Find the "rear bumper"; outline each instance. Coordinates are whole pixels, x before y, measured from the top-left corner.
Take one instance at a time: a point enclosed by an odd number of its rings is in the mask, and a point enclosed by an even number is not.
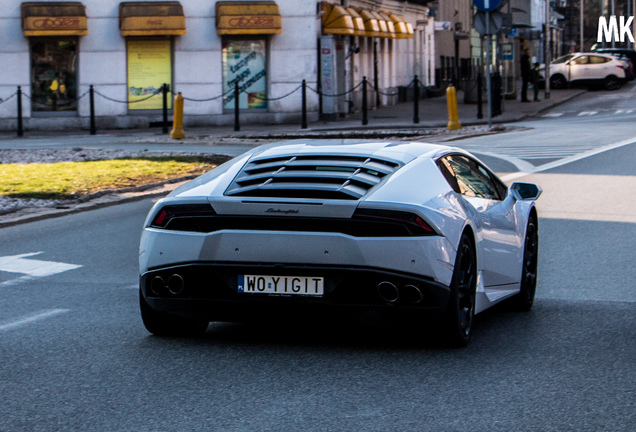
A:
[[[158,311],[201,320],[234,322],[265,318],[321,316],[364,314],[368,312],[379,312],[384,315],[397,317],[409,315],[423,317],[436,317],[445,310],[450,292],[449,287],[422,276],[388,271],[383,269],[349,266],[314,266],[299,264],[209,263],[196,262],[153,269],[140,276],[140,286],[142,294],[149,306]],[[292,295],[270,295],[238,292],[238,276],[243,274],[284,275],[324,277],[324,297],[315,297]],[[175,294],[162,285],[162,281],[168,281],[172,275],[178,275],[183,281],[183,290]],[[387,281],[396,287],[396,298],[387,298],[386,293],[378,289],[378,284]]]

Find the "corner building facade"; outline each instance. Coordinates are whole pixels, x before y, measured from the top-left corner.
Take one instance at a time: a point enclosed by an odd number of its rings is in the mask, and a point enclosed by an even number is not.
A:
[[[0,130],[17,129],[17,88],[22,92],[22,116],[25,129],[89,129],[91,107],[89,90],[92,86],[97,129],[148,127],[162,119],[164,83],[168,86],[167,108],[171,111],[173,97],[178,91],[185,97],[184,122],[185,127],[227,125],[234,122],[235,88],[239,88],[238,103],[242,124],[262,124],[300,122],[302,104],[301,84],[305,79],[309,121],[315,121],[322,115],[345,115],[360,109],[361,93],[359,84],[363,76],[370,82],[369,105],[396,103],[397,88],[408,86],[416,73],[424,85],[435,80],[425,72],[426,57],[433,55],[430,38],[433,26],[428,16],[428,8],[421,1],[383,0],[318,1],[314,0],[240,1],[191,0],[122,2],[114,0],[88,0],[68,2],[5,0],[0,13],[0,61],[5,67],[0,70]],[[330,64],[326,63],[326,49],[332,56]]]

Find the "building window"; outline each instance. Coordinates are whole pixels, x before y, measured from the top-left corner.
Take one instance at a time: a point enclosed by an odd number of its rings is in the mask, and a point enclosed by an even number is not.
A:
[[[129,110],[154,110],[163,108],[163,98],[159,92],[164,84],[172,85],[172,39],[150,40],[127,39],[127,82]],[[168,97],[168,109],[172,109],[172,98]]]
[[[233,91],[237,82],[239,87],[239,109],[267,109],[267,81],[266,70],[267,62],[266,39],[238,39],[236,40],[224,40],[222,46],[222,63],[224,99],[223,104],[224,109],[235,109],[235,95]]]
[[[30,38],[31,66],[32,111],[39,112],[77,111],[77,38],[62,39]]]

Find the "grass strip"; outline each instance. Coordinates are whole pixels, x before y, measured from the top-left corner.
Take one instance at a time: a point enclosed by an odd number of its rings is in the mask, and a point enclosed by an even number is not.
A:
[[[55,199],[59,200],[74,199],[87,194],[109,189],[119,189],[150,184],[184,176],[201,174],[210,170],[227,159],[222,157],[168,156],[166,157],[142,157],[92,161],[21,164],[0,164],[0,196],[16,198]]]

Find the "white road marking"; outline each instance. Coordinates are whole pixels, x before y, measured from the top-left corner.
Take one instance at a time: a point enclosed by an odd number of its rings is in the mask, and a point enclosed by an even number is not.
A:
[[[36,279],[35,277],[28,275],[26,275],[15,279],[13,279],[0,283],[0,287],[4,287],[17,285],[26,282]]]
[[[527,175],[544,171],[574,162],[608,151],[628,145],[636,144],[636,137],[631,137],[633,138],[614,143],[579,154],[568,157],[546,164],[534,168],[523,172],[512,173],[508,175],[501,177],[502,180],[508,182]]]
[[[57,315],[64,313],[70,312],[70,309],[52,309],[35,314],[24,317],[15,321],[9,322],[4,324],[0,324],[0,331],[10,330],[19,327],[44,319]]]
[[[551,113],[543,115],[543,117],[549,117],[556,118],[564,115],[564,113]]]
[[[598,111],[583,111],[579,113],[578,116],[590,116],[598,114]]]
[[[70,270],[76,269],[82,267],[81,265],[69,264],[58,262],[28,259],[29,257],[41,254],[42,252],[30,253],[20,255],[0,257],[0,271],[24,274],[33,277],[43,277],[50,276]]]

